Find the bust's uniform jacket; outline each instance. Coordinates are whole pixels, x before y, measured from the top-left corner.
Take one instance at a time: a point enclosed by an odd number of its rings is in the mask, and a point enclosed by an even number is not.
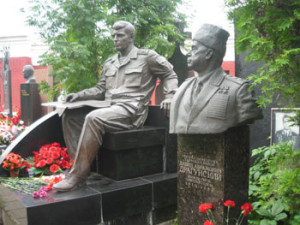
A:
[[[170,133],[186,134],[187,133],[194,134],[198,133],[202,134],[217,133],[225,131],[229,128],[241,124],[246,123],[256,118],[262,118],[261,110],[257,106],[253,93],[248,91],[249,83],[245,80],[227,75],[221,68],[215,69],[217,70],[212,71],[209,80],[204,84],[202,89],[192,104],[191,101],[192,91],[195,87],[197,81],[197,77],[188,78],[179,88],[172,100],[170,115]]]

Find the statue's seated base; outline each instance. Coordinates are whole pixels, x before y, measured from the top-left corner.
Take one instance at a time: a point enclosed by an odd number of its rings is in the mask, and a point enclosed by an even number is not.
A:
[[[165,137],[166,129],[163,127],[146,126],[139,129],[109,133],[105,135],[103,146],[100,150],[93,170],[107,177],[117,180],[121,180],[163,172],[163,151],[165,143]]]

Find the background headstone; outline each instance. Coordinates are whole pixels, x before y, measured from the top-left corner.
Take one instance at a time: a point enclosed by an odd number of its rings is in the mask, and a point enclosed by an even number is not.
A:
[[[223,133],[217,134],[210,134],[178,135],[178,221],[180,225],[192,225],[203,224],[207,218],[205,214],[199,213],[198,209],[199,205],[206,202],[214,205],[214,214],[217,224],[225,224],[226,212],[226,208],[222,206],[224,201],[229,199],[235,201],[237,206],[231,209],[230,217],[237,218],[240,214],[240,206],[246,202],[248,198],[248,184],[249,162],[249,131],[248,126],[237,127],[232,128]]]
[[[20,89],[21,93],[21,118],[27,126],[41,117],[41,102],[39,92],[39,85],[36,83],[22,83]]]

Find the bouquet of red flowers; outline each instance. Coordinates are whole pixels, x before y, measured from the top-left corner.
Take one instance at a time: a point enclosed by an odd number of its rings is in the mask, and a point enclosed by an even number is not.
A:
[[[47,175],[54,174],[58,172],[62,172],[62,170],[66,169],[70,169],[73,163],[74,162],[70,162],[70,158],[67,152],[67,148],[65,147],[61,147],[59,143],[55,142],[54,143],[45,145],[40,148],[38,152],[33,152],[34,156],[29,159],[30,163],[32,166],[32,168],[30,168],[30,171],[35,174]]]
[[[199,212],[202,213],[206,214],[208,218],[209,219],[205,221],[203,225],[216,225],[216,223],[212,212],[213,208],[213,205],[210,203],[204,203],[200,205],[199,206]],[[249,203],[245,202],[241,207],[241,211],[240,215],[238,219],[232,218],[231,220],[234,220],[236,225],[241,225],[245,216],[248,216],[251,211],[253,211],[253,206]],[[226,224],[228,225],[229,223],[230,217],[229,219],[229,214],[230,208],[232,208],[236,206],[235,202],[231,200],[226,200],[223,204],[226,208],[227,206],[227,213]]]
[[[0,144],[4,144],[7,145],[11,143],[21,132],[25,130],[26,126],[25,127],[22,120],[20,120],[21,112],[19,109],[17,113],[14,117],[7,117],[0,113]]]
[[[5,158],[5,159],[2,163],[2,167],[6,170],[12,172],[14,172],[17,176],[22,168],[30,167],[30,165],[18,154],[13,153],[9,153]]]

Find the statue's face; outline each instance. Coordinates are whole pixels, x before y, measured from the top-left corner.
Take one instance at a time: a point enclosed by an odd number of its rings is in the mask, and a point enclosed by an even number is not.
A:
[[[199,42],[193,40],[192,43],[191,49],[187,54],[187,62],[188,68],[196,71],[199,72],[203,71],[206,67],[207,65],[207,61],[209,58],[207,57],[207,53],[210,49],[205,46]]]
[[[25,68],[23,70],[23,75],[25,79],[29,78],[32,74],[33,73],[29,70]]]
[[[125,32],[125,28],[121,28],[123,29],[114,30],[113,33],[113,37],[115,48],[117,51],[121,51],[121,52],[125,50],[129,47],[129,45],[133,43],[133,39],[129,34]]]

